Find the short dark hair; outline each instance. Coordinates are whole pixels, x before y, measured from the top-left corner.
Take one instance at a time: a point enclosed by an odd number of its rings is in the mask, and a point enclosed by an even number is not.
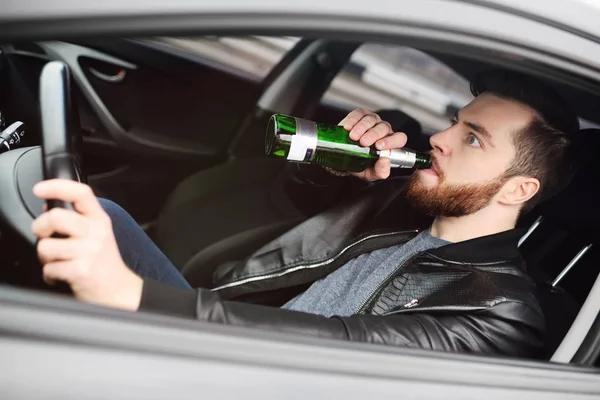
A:
[[[528,212],[538,204],[550,198],[568,185],[573,174],[571,163],[572,140],[579,130],[579,119],[565,100],[550,86],[535,78],[509,71],[493,70],[479,74],[471,82],[471,92],[475,97],[483,93],[489,93],[502,98],[515,101],[527,106],[536,113],[536,117],[525,127],[512,135],[516,154],[504,177],[529,176],[538,179],[540,183],[540,190],[521,208],[521,213]]]

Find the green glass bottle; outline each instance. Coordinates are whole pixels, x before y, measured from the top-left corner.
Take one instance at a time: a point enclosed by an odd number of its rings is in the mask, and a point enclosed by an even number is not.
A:
[[[275,113],[270,119],[268,124],[265,143],[266,153],[277,156],[286,157],[289,161],[320,164],[340,171],[359,172],[373,165],[381,157],[387,157],[391,159],[392,167],[399,168],[411,168],[424,169],[431,168],[431,159],[429,154],[415,152],[407,149],[379,150],[374,146],[364,147],[349,137],[349,132],[342,127],[318,123],[303,119]]]

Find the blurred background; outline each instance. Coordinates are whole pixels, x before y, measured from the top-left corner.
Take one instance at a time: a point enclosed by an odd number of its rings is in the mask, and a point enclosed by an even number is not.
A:
[[[420,122],[425,132],[433,133],[448,127],[449,116],[472,100],[467,81],[439,61],[415,49],[396,45],[372,44],[364,44],[353,55],[349,64],[334,80],[324,96],[323,101],[350,110],[361,106],[370,110],[399,109],[412,116]],[[248,36],[244,37],[162,37],[151,39],[152,42],[173,48],[218,64],[222,68],[230,68],[257,80],[263,79],[285,54],[295,45],[299,38],[291,37],[274,37]]]

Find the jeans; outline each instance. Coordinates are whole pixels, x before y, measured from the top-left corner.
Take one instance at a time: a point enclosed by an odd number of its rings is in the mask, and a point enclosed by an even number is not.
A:
[[[126,264],[135,272],[143,278],[149,278],[175,287],[184,288],[191,288],[190,284],[188,283],[180,272],[154,243],[137,223],[125,210],[115,203],[107,199],[99,198],[99,202],[110,217],[113,225],[113,229],[119,248],[121,256]]]

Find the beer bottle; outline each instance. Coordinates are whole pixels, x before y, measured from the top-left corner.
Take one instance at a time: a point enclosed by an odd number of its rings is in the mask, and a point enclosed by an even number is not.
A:
[[[266,153],[277,156],[286,157],[288,161],[320,164],[340,171],[359,172],[374,165],[380,157],[386,157],[391,159],[391,167],[396,168],[411,168],[424,169],[431,168],[431,159],[428,153],[415,152],[407,149],[379,150],[374,146],[364,147],[349,137],[349,132],[341,126],[328,125],[281,114],[275,114],[270,117],[267,129],[265,145]]]

